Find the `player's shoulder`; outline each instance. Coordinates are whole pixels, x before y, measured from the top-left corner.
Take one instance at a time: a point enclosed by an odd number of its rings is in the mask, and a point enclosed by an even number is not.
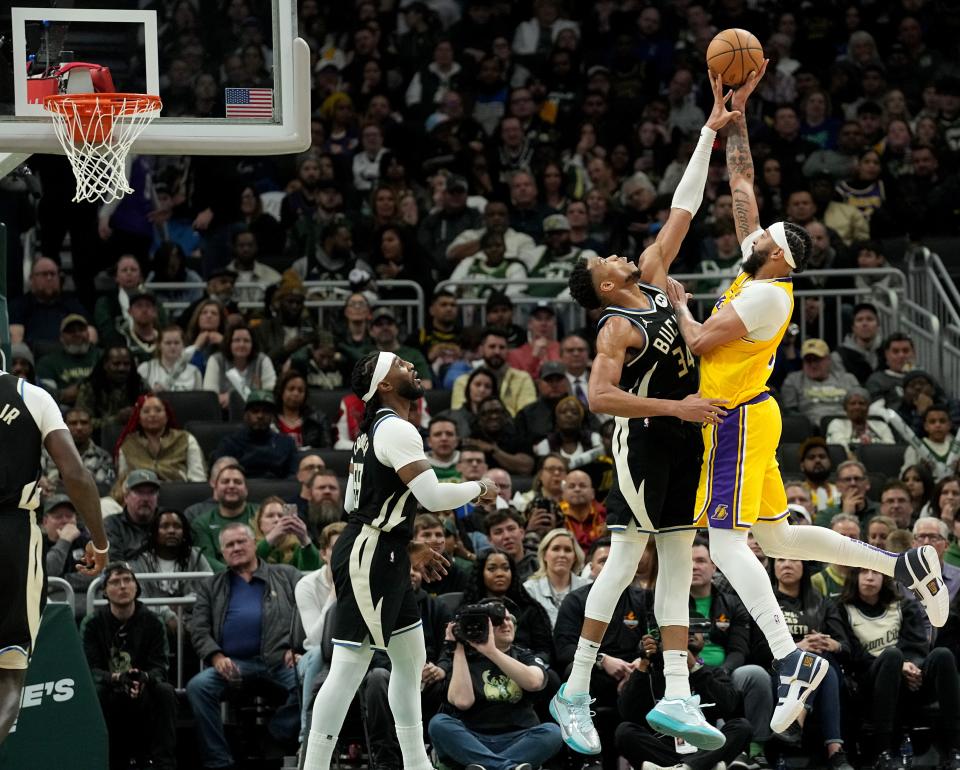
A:
[[[598,335],[597,340],[598,348],[602,347],[603,343],[610,341],[618,344],[622,347],[624,339],[635,335],[644,336],[643,325],[639,312],[635,315],[628,308],[605,308],[598,322]]]

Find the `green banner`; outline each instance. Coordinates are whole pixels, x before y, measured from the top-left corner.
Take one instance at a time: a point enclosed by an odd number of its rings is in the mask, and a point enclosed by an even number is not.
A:
[[[31,660],[21,701],[21,711],[15,729],[0,748],[0,770],[24,770],[28,768],[47,768],[68,767],[72,770],[106,770],[108,763],[107,732],[94,685],[83,651],[79,634],[70,607],[63,604],[49,604],[45,609],[40,626],[35,653]]]

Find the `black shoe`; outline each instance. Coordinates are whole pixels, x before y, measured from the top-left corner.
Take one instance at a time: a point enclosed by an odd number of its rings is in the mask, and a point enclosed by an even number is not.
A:
[[[828,766],[834,770],[855,770],[849,762],[846,754],[843,750],[839,750],[828,758]]]
[[[802,742],[803,734],[803,728],[799,721],[794,721],[784,732],[775,734],[781,741],[789,745],[798,745]]]
[[[762,754],[755,757],[749,757],[746,752],[742,752],[727,766],[727,770],[760,770],[760,767],[767,768],[768,766]]]

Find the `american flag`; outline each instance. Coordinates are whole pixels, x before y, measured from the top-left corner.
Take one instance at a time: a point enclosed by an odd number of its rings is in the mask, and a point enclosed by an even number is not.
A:
[[[225,88],[226,118],[273,118],[273,90],[269,88]]]

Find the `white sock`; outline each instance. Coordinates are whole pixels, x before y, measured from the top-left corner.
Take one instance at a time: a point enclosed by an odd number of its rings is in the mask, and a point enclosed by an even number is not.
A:
[[[403,760],[403,768],[411,770],[434,770],[428,758],[425,748],[422,722],[415,725],[403,727],[396,724],[396,732]]]
[[[309,734],[307,749],[304,764],[304,770],[329,770],[333,753],[337,743],[337,736],[326,735],[312,729]]]
[[[573,661],[572,669],[564,691],[566,695],[589,693],[590,678],[597,659],[600,644],[581,636],[578,641]]]
[[[684,699],[690,697],[691,693],[689,685],[687,658],[687,652],[679,650],[663,650],[663,656],[666,685],[664,697],[668,699]]]
[[[774,595],[769,576],[747,545],[746,532],[734,530],[710,529],[710,556],[726,577],[763,633],[774,658],[780,660],[793,652],[797,647],[787,627],[781,610]]]
[[[894,577],[898,554],[885,551],[858,540],[852,539],[825,527],[815,526],[791,525],[784,520],[774,522],[758,522],[752,530],[765,554],[771,557],[813,561],[869,569]]]

